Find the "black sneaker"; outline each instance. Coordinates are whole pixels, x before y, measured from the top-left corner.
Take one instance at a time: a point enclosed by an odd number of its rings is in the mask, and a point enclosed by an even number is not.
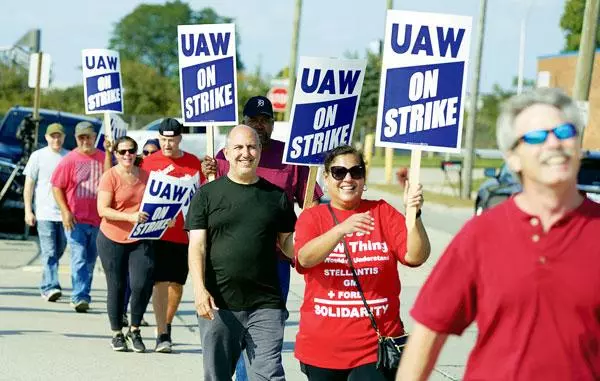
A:
[[[140,330],[139,329],[134,331],[129,330],[126,337],[128,345],[133,351],[137,353],[141,353],[145,352],[146,349],[141,336]]]
[[[166,334],[161,334],[156,341],[156,345],[155,352],[164,353],[171,353],[172,351],[172,346],[171,339],[169,335],[165,333]]]
[[[111,342],[111,346],[114,351],[125,352],[127,351],[127,345],[123,333],[118,333],[117,335],[113,337]]]
[[[128,318],[126,313],[124,313],[122,319],[122,326],[125,327],[129,327],[129,323]]]

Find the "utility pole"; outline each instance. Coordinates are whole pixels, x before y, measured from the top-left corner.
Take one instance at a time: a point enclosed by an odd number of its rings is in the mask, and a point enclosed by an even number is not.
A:
[[[575,80],[573,90],[573,99],[580,101],[588,101],[592,75],[596,46],[596,34],[598,22],[600,5],[600,0],[587,0],[586,3],[581,37],[577,62]]]
[[[295,90],[296,76],[296,68],[298,52],[298,47],[300,28],[300,22],[302,7],[302,0],[296,0],[295,12],[294,15],[293,30],[291,48],[290,64],[288,74],[289,72],[288,102],[287,100],[285,115],[285,120],[291,122],[289,119]]]
[[[393,165],[394,149],[390,147],[385,147],[385,180],[386,184],[391,184],[393,175]],[[387,10],[393,9],[393,0],[387,0]],[[383,58],[383,49],[381,49],[381,58]],[[385,21],[384,24],[385,26]]]
[[[481,0],[480,5],[480,15],[478,23],[478,30],[475,57],[475,61],[473,67],[468,117],[465,140],[465,144],[464,167],[462,173],[462,179],[461,199],[470,199],[472,181],[472,174],[474,159],[474,148],[475,132],[480,75],[485,27],[485,23],[487,4],[487,0]]]

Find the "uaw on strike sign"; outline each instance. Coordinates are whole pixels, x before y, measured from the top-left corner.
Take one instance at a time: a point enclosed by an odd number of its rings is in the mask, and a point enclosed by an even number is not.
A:
[[[426,151],[449,152],[458,152],[461,146],[462,124],[470,41],[471,17],[440,14],[400,11],[392,10],[387,13],[379,104],[376,131],[376,145],[397,148],[416,148]]]
[[[182,107],[184,124],[189,126],[222,125],[228,125],[237,124],[236,75],[236,59],[235,28],[234,24],[206,24],[202,25],[178,25],[178,45],[181,103]]]
[[[291,122],[291,128],[290,135],[286,143],[283,162],[288,164],[321,165],[327,152],[340,145],[350,144],[359,103],[366,65],[366,60],[334,59],[326,58],[300,57],[292,110],[290,118]]]
[[[84,85],[85,108],[86,114],[90,114],[108,112],[123,113],[122,83],[121,78],[119,53],[113,50],[101,49],[84,49],[82,52],[82,62]]]

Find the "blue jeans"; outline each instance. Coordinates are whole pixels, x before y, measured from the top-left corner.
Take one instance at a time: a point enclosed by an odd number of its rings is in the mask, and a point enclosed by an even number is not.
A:
[[[97,255],[96,240],[99,228],[89,224],[77,223],[71,231],[66,231],[67,240],[70,246],[71,260],[71,270],[72,286],[73,290],[71,300],[74,303],[81,301],[91,302],[90,292]]]
[[[279,260],[278,267],[278,273],[280,284],[280,288],[284,304],[287,304],[287,300],[289,292],[290,284],[290,273],[291,269],[290,262],[286,260]],[[236,381],[247,381],[248,379],[243,356],[240,356],[235,368],[236,376]],[[285,315],[287,316],[287,311]]]
[[[42,279],[40,287],[40,291],[42,295],[52,290],[56,289],[61,290],[58,277],[58,269],[59,261],[63,254],[66,246],[66,239],[63,227],[61,221],[37,221],[37,228],[41,254],[40,259],[43,268]]]

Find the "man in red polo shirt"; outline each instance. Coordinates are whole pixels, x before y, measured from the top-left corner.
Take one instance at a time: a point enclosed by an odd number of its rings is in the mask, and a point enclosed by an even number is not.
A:
[[[426,380],[449,333],[459,335],[475,320],[479,331],[477,341],[468,361],[464,380],[585,381],[600,380],[600,249],[597,238],[600,231],[600,206],[580,194],[577,188],[577,176],[580,164],[580,137],[583,126],[577,105],[560,90],[545,88],[513,97],[503,107],[497,123],[498,146],[504,153],[508,165],[521,179],[523,191],[502,204],[469,221],[453,240],[424,285],[411,312],[416,324],[402,358],[397,380]]]
[[[159,241],[155,241],[154,247],[155,259],[154,287],[152,299],[158,334],[155,352],[170,353],[172,345],[171,330],[171,324],[181,300],[188,273],[188,234],[183,230],[184,224],[182,213],[178,213],[175,224],[167,230]],[[147,171],[159,171],[170,176],[178,177],[193,176],[199,173],[201,181],[203,177],[201,170],[201,162],[196,156],[180,150],[179,146],[182,139],[181,135],[183,126],[174,118],[166,118],[161,123],[159,130],[160,150],[142,160],[141,168]]]

